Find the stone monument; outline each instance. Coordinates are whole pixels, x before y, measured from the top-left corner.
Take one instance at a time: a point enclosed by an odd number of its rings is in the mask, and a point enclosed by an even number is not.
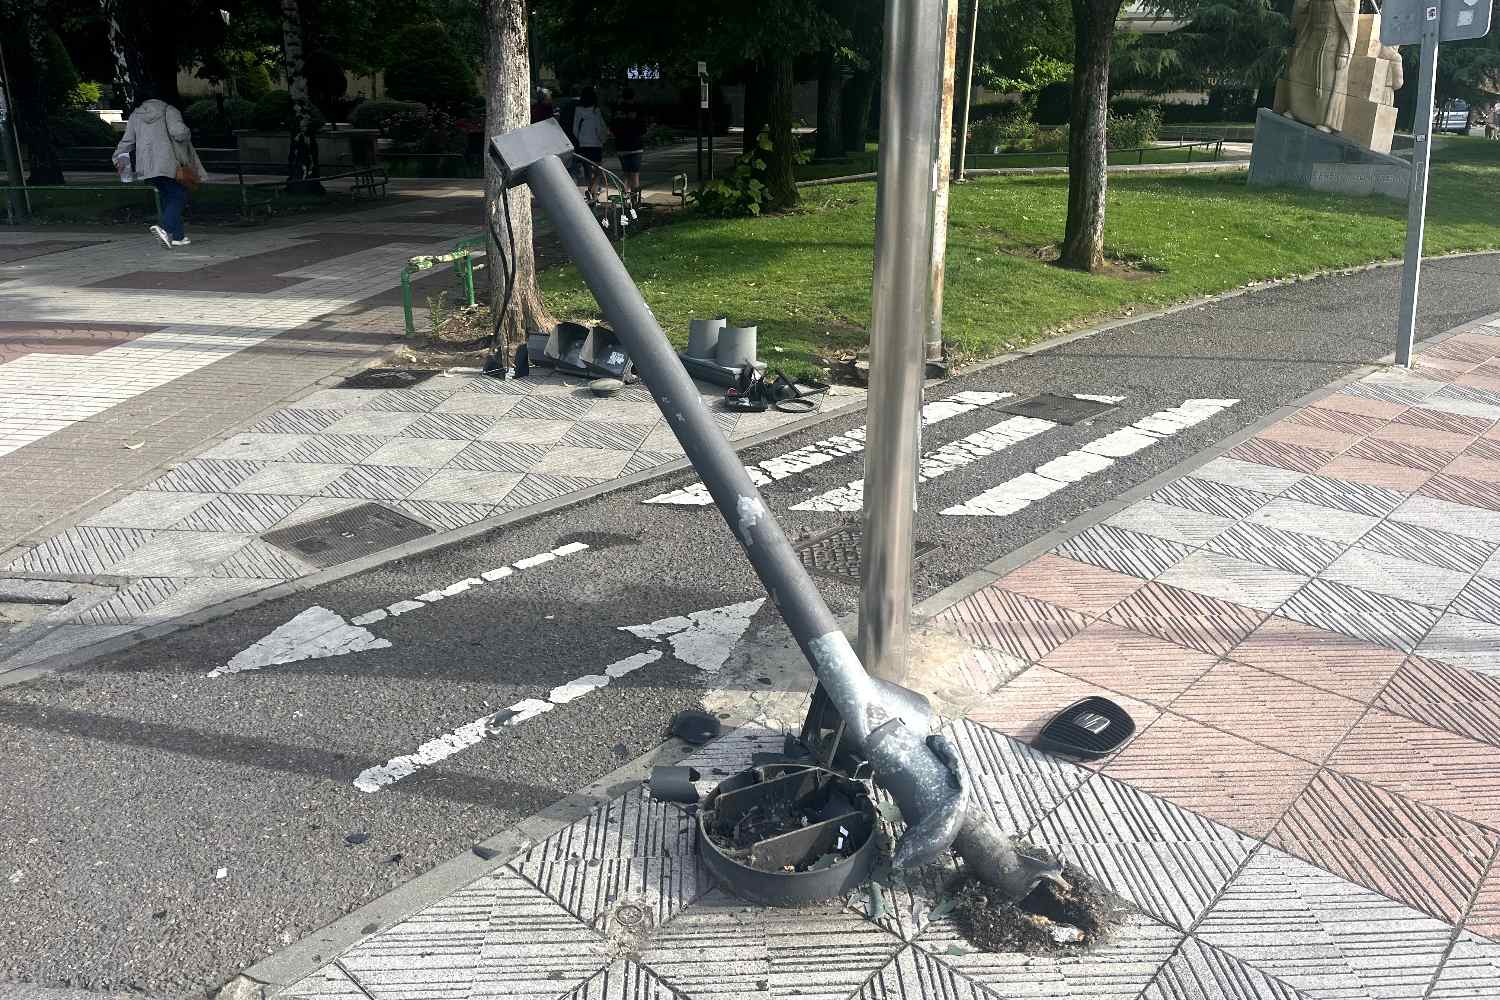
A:
[[[1360,13],[1360,0],[1296,0],[1292,20],[1295,36],[1285,75],[1277,84],[1273,113],[1262,108],[1258,116],[1250,173],[1251,185],[1290,184],[1343,193],[1378,194],[1404,199],[1410,175],[1410,162],[1390,156],[1396,116],[1394,96],[1404,81],[1399,49],[1380,45],[1380,13]]]

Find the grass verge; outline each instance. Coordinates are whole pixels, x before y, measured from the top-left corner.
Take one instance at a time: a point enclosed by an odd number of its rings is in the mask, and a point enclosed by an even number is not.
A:
[[[1067,271],[1048,263],[1064,230],[1067,184],[1065,176],[994,177],[955,187],[951,195],[944,308],[944,336],[961,360],[993,356],[1064,329],[1266,280],[1353,266],[1400,256],[1405,232],[1405,206],[1393,200],[1247,188],[1243,174],[1154,174],[1111,177],[1106,235],[1108,254],[1131,266],[1096,276]],[[625,241],[624,261],[673,342],[684,343],[689,318],[726,315],[735,322],[759,324],[762,356],[793,373],[813,373],[827,357],[864,347],[871,300],[875,188],[873,182],[807,189],[801,210],[770,218],[731,220],[693,218]],[[1426,244],[1428,255],[1500,247],[1500,143],[1452,137],[1434,149]],[[542,289],[558,316],[596,317],[596,305],[574,269],[566,267],[543,272]]]

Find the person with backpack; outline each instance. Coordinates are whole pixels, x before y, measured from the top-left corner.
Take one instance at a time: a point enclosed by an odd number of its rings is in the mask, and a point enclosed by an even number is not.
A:
[[[629,191],[629,196],[633,205],[639,208],[641,201],[641,185],[640,174],[644,150],[644,137],[648,123],[635,100],[633,88],[625,87],[622,92],[621,101],[615,107],[611,130],[615,140],[616,154]]]
[[[191,245],[183,227],[183,215],[188,203],[190,190],[208,177],[191,140],[191,132],[177,107],[148,94],[146,99],[130,114],[125,131],[111,158],[123,182],[139,179],[152,183],[159,195],[160,214],[159,223],[148,228],[167,249]]]
[[[603,174],[595,164],[602,164],[603,148],[609,130],[598,104],[598,95],[593,87],[585,87],[581,93],[579,104],[575,110],[572,124],[578,155],[591,163],[585,164],[585,176],[588,181],[588,201],[593,202],[603,184]]]

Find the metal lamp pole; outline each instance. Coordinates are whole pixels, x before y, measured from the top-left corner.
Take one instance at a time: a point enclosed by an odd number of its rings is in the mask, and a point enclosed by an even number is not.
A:
[[[961,182],[967,179],[965,166],[968,130],[972,105],[974,64],[977,32],[977,22],[979,14],[979,0],[974,0],[972,11],[966,68],[965,97],[959,137],[959,152],[957,168],[957,180]]]
[[[1410,368],[1414,341],[1421,268],[1429,169],[1432,144],[1436,73],[1441,27],[1442,0],[1427,0],[1431,15],[1425,17],[1422,23],[1417,105],[1413,128],[1412,172],[1408,200],[1408,217],[1395,364]]]
[[[940,96],[946,27],[943,0],[887,0],[881,111],[872,310],[859,642],[860,656],[873,677],[900,684],[906,679],[914,519],[920,439],[920,411],[924,365],[924,343],[930,320],[932,259],[937,196]]]

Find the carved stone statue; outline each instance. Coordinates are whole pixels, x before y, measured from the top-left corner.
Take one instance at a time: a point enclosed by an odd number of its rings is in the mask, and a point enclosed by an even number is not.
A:
[[[1404,82],[1399,49],[1379,44],[1380,14],[1360,14],[1360,0],[1296,0],[1292,18],[1295,36],[1285,77],[1277,82],[1275,110],[1322,131],[1342,133],[1345,137],[1378,152],[1389,152],[1395,123],[1394,93]]]

